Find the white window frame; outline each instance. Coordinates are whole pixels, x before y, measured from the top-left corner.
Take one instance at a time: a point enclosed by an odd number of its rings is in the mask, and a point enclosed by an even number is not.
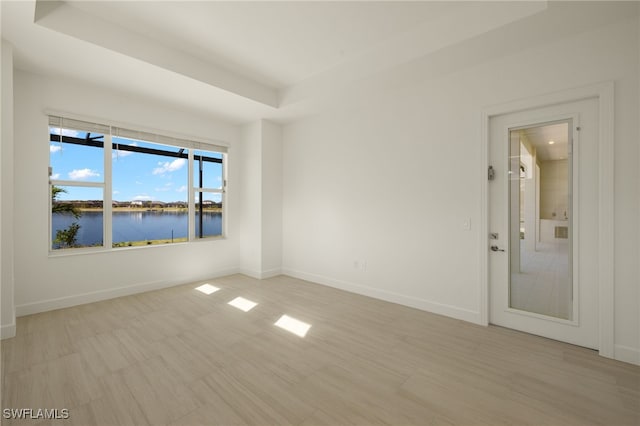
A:
[[[226,169],[227,153],[223,153],[200,146],[199,150],[213,152],[217,153],[222,155],[222,183],[221,188],[201,188],[195,186],[194,177],[195,166],[194,153],[193,149],[189,150],[189,162],[190,166],[189,181],[189,213],[193,212],[193,220],[189,220],[189,241],[201,241],[209,239],[216,239],[225,238],[226,232],[226,182],[227,184]],[[211,236],[204,236],[201,238],[195,235],[196,216],[195,196],[199,191],[201,202],[204,193],[210,193],[221,194],[222,212],[221,235]]]
[[[75,181],[49,178],[48,238],[49,242],[48,251],[51,256],[80,254],[90,252],[116,251],[159,247],[159,245],[149,245],[133,247],[113,247],[112,237],[112,204],[113,200],[112,191],[112,135],[117,135],[124,138],[154,143],[171,147],[188,149],[188,242],[175,243],[170,245],[216,240],[226,238],[226,217],[227,213],[226,200],[227,170],[228,152],[226,146],[194,141],[189,139],[176,138],[156,133],[136,130],[132,130],[128,127],[123,127],[65,118],[58,115],[50,115],[48,129],[53,126],[52,122],[61,129],[71,129],[104,134],[103,154],[104,158],[103,182]],[[96,247],[85,247],[62,249],[53,249],[52,209],[53,205],[50,194],[53,186],[68,186],[101,188],[103,192],[103,245]],[[197,237],[195,233],[195,223],[196,217],[195,196],[196,192],[221,194],[222,212],[221,235]],[[222,155],[222,175],[223,183],[221,188],[195,188],[193,176],[195,166],[194,155],[194,150],[208,151]],[[64,123],[69,123],[67,128]]]

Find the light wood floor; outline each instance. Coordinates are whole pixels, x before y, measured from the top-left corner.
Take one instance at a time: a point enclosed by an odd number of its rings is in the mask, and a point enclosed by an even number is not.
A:
[[[520,271],[511,271],[510,295],[511,299],[511,307],[521,310],[564,319],[572,319],[572,285],[569,268],[569,245],[567,241],[553,242],[538,242],[536,251],[528,251],[525,244],[521,241]]]
[[[497,327],[482,327],[286,277],[258,281],[239,274],[207,282],[221,289],[209,295],[193,290],[199,283],[19,318],[16,338],[2,341],[2,408],[68,408],[69,420],[31,422],[36,424],[83,425],[338,425],[343,424],[390,425],[504,425],[640,425],[640,367],[601,358],[593,351]],[[273,325],[283,313],[312,325],[304,339]],[[246,313],[226,303],[239,296],[259,304]],[[25,424],[30,422],[4,419],[2,424]]]

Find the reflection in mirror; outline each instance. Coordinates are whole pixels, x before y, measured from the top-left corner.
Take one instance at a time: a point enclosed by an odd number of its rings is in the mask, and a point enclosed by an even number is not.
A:
[[[510,217],[510,287],[509,295],[511,308],[562,319],[573,320],[572,237],[572,164],[570,131],[570,121],[510,130],[509,179]]]

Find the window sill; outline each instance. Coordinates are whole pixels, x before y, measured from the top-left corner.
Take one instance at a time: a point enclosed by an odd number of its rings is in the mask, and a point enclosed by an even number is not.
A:
[[[185,246],[193,244],[199,244],[209,242],[227,240],[226,236],[214,236],[190,241],[171,243],[143,245],[139,246],[131,246],[106,248],[102,247],[68,249],[64,249],[53,251],[49,250],[48,258],[60,258],[72,256],[101,254],[115,252],[119,252],[135,250],[143,250],[162,247],[166,247]]]

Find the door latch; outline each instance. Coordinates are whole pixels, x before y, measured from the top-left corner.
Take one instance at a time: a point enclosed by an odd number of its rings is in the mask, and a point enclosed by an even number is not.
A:
[[[494,245],[493,245],[490,247],[491,251],[496,252],[505,252],[505,250],[504,249],[500,249],[498,246]]]
[[[493,167],[491,166],[489,166],[488,169],[488,180],[490,181],[494,180],[495,176],[495,171]]]

